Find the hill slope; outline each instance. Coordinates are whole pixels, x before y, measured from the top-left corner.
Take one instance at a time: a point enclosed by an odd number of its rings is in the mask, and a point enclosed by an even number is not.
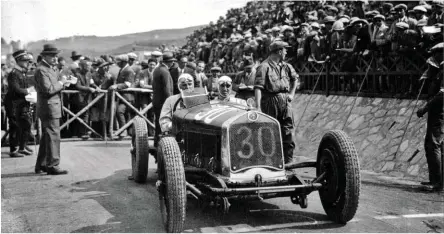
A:
[[[51,43],[55,44],[58,48],[62,50],[61,56],[66,58],[70,57],[72,51],[74,50],[84,55],[93,56],[98,56],[102,54],[117,54],[131,52],[133,49],[138,50],[152,50],[162,44],[180,46],[185,44],[185,38],[193,32],[193,31],[204,26],[196,26],[180,29],[163,29],[131,34],[128,34],[117,36],[99,37],[95,36],[76,36],[61,38],[54,40],[43,40],[32,42],[27,45],[27,50],[36,54],[40,54],[44,44]]]

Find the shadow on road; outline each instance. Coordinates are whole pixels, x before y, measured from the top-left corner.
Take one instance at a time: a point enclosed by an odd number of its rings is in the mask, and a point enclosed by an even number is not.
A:
[[[371,186],[380,187],[385,187],[397,189],[402,190],[407,192],[418,193],[431,193],[427,191],[425,191],[418,185],[410,185],[393,183],[389,183],[385,182],[385,183],[380,182],[366,181],[361,181],[362,184]]]
[[[94,148],[99,147],[114,148],[129,147],[131,143],[130,141],[124,141],[122,142],[113,142],[109,143],[101,142],[91,142],[91,144],[87,144],[87,143],[81,145],[80,147],[90,147]]]
[[[75,182],[70,185],[73,186],[70,192],[75,193],[86,193],[81,195],[81,199],[92,199],[96,201],[113,216],[103,224],[83,227],[72,232],[165,232],[159,211],[159,201],[155,183],[157,176],[154,169],[150,168],[147,184],[138,184],[133,181],[127,180],[127,176],[131,174],[131,170],[121,170],[117,171],[112,175],[102,179],[87,180]],[[301,211],[299,206],[294,205],[294,210],[282,210],[277,206],[266,201],[244,202],[233,202],[228,215],[222,215],[215,207],[203,206],[189,195],[188,199],[186,221],[184,230],[195,232],[201,232],[207,228],[232,225],[248,225],[252,227],[293,223],[306,223],[306,227],[302,224],[296,228],[309,229],[332,228],[341,227],[341,225],[332,224],[320,225],[312,225],[316,221],[324,221],[328,220],[326,215],[324,214]],[[291,204],[289,198],[287,203]]]
[[[149,171],[150,182],[145,184],[138,184],[133,181],[129,181],[127,178],[131,173],[131,169],[115,171],[113,175],[107,177],[102,179],[98,179],[79,181],[71,184],[74,188],[69,192],[76,193],[85,193],[81,199],[91,199],[96,201],[113,216],[106,223],[101,225],[86,226],[72,232],[90,233],[95,232],[164,232],[160,219],[157,214],[158,207],[157,198],[157,191],[154,186],[153,178],[158,176],[153,172]]]
[[[20,173],[16,173],[6,174],[1,174],[1,175],[2,180],[4,178],[8,178],[25,177],[30,177],[46,175],[47,174],[37,174],[33,172],[24,172]]]

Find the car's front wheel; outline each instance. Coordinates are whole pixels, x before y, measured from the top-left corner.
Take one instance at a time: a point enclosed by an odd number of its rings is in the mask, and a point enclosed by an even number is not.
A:
[[[132,175],[136,183],[142,183],[146,182],[147,178],[148,170],[149,152],[148,141],[148,131],[146,123],[143,119],[139,117],[135,117],[135,120],[133,125],[134,131],[134,135],[132,138],[131,161],[132,165]]]
[[[179,146],[175,138],[169,136],[165,136],[159,141],[157,154],[158,160],[158,180],[156,184],[159,191],[159,199],[162,218],[167,232],[182,232],[185,220],[186,208],[186,188],[185,173]]]
[[[357,210],[359,201],[360,189],[360,172],[359,161],[357,151],[352,141],[345,132],[338,130],[333,130],[326,133],[323,137],[319,146],[317,158],[317,177],[322,176],[323,187],[319,191],[320,198],[325,211],[330,219],[338,223],[345,224],[353,218]]]

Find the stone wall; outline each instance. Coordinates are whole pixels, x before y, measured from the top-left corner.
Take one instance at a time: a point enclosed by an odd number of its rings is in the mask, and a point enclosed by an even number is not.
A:
[[[361,169],[384,173],[393,176],[403,177],[414,180],[428,180],[428,172],[423,143],[426,129],[426,115],[421,119],[417,117],[415,112],[413,115],[402,142],[400,142],[411,114],[426,103],[420,100],[415,108],[416,100],[403,100],[380,98],[372,98],[337,96],[297,94],[292,104],[295,126],[300,125],[295,131],[296,139],[296,146],[295,155],[304,156],[311,159],[315,159],[319,142],[326,131],[334,129],[342,129],[352,138],[358,151]],[[304,115],[301,114],[308,103],[308,106]],[[397,153],[398,145],[401,144]]]

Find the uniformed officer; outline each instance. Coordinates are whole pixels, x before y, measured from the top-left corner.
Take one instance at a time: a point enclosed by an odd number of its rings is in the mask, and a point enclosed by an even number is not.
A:
[[[277,119],[280,124],[284,151],[285,163],[288,163],[292,160],[293,152],[295,145],[293,137],[293,116],[290,104],[293,99],[298,83],[298,75],[292,66],[284,61],[287,51],[288,44],[282,41],[274,41],[270,46],[270,56],[262,62],[257,69],[255,79],[255,96],[257,108],[263,112]]]
[[[13,53],[13,56],[16,62],[16,65],[12,71],[8,74],[8,94],[12,104],[12,113],[16,122],[17,131],[16,134],[18,146],[19,146],[18,151],[11,152],[10,157],[23,157],[23,155],[32,155],[33,151],[27,146],[31,128],[30,103],[26,101],[25,96],[29,94],[31,89],[28,84],[27,73],[32,61],[31,56],[24,50],[19,50]]]
[[[429,97],[425,106],[417,111],[417,116],[421,117],[426,113],[428,113],[427,122],[427,127],[424,145],[429,172],[429,181],[420,183],[428,190],[433,191],[443,191],[443,173],[444,141],[444,115],[443,102],[444,98],[443,71],[443,62],[444,42],[442,42],[431,48],[432,56],[427,61],[428,65],[428,69],[421,78],[430,79],[430,87],[428,93]]]

